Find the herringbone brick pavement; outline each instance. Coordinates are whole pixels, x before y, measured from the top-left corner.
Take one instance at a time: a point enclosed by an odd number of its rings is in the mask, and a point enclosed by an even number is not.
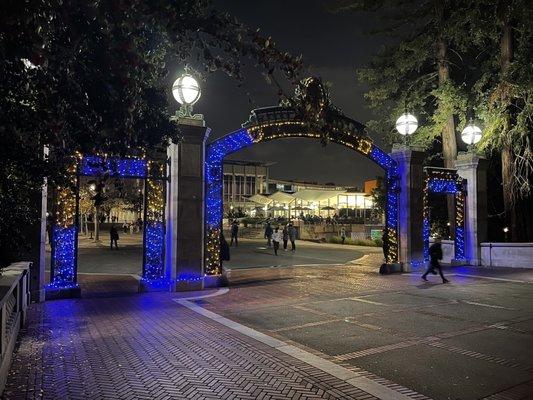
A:
[[[375,399],[371,395],[311,366],[203,317],[173,302],[168,294],[145,294],[128,297],[53,301],[31,306],[27,330],[18,345],[4,394],[4,399],[263,399]]]

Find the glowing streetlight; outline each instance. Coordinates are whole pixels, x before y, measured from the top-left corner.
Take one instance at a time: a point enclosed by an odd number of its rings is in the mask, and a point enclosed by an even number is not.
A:
[[[418,122],[415,116],[411,114],[406,112],[399,117],[396,122],[396,131],[403,136],[411,135],[417,130],[418,126]]]
[[[463,142],[467,144],[469,152],[473,152],[474,146],[476,144],[481,140],[482,136],[482,131],[479,127],[475,125],[472,119],[467,126],[463,130],[461,136]]]
[[[178,113],[178,117],[198,118],[198,116],[193,117],[192,112],[193,108],[192,107],[199,99],[201,95],[200,87],[197,80],[190,74],[188,72],[186,67],[184,74],[177,78],[173,84],[172,91],[173,96],[177,102],[181,105]]]

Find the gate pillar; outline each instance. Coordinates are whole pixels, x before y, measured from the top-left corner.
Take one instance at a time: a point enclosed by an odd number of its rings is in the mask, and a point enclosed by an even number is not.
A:
[[[465,225],[465,254],[467,263],[471,265],[477,266],[481,265],[481,256],[480,243],[487,239],[487,171],[488,165],[487,160],[473,153],[460,153],[455,162],[455,167],[459,176],[466,180],[466,184]]]
[[[399,231],[399,260],[403,265],[404,271],[409,272],[415,266],[423,260],[423,188],[424,184],[423,171],[423,165],[424,153],[413,148],[399,147],[394,147],[390,155],[397,163],[400,177],[399,208],[399,219],[398,223]]]
[[[170,179],[167,190],[167,242],[166,251],[167,273],[169,280],[175,282],[173,290],[201,290],[204,286],[204,199],[205,186],[204,171],[205,147],[206,141],[210,132],[210,128],[205,127],[203,121],[185,118],[180,118],[178,122],[182,139],[178,144],[170,144],[167,150],[170,163]]]

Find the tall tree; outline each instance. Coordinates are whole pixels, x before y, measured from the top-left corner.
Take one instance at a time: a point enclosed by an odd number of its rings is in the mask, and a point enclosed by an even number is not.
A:
[[[521,0],[488,0],[476,2],[478,22],[470,31],[475,30],[477,35],[483,38],[486,50],[484,54],[483,72],[475,85],[478,96],[478,106],[484,118],[485,126],[482,145],[487,151],[501,151],[503,201],[505,221],[510,228],[512,241],[523,241],[533,239],[533,213],[531,209],[533,177],[533,69],[531,62],[533,55],[533,28],[531,24],[533,13],[529,2]]]
[[[405,0],[342,0],[336,4],[338,10],[350,10],[379,12],[382,27],[377,32],[392,36],[388,40],[389,44],[382,49],[373,59],[369,66],[358,71],[358,79],[370,87],[365,95],[379,119],[368,123],[372,128],[381,133],[388,133],[389,142],[398,140],[398,134],[392,130],[396,118],[408,109],[415,113],[421,121],[421,126],[412,139],[413,143],[429,148],[434,147],[436,140],[441,150],[444,168],[453,168],[457,155],[456,118],[465,100],[462,90],[461,73],[453,74],[452,66],[459,64],[457,47],[461,46],[460,33],[466,21],[457,16],[455,6],[458,1],[448,0],[433,0],[429,1]],[[453,224],[455,208],[453,196],[448,196],[448,219]]]
[[[442,151],[445,166],[451,166],[457,150],[455,129],[461,130],[466,122],[468,108],[474,109],[478,118],[483,122],[484,137],[478,147],[490,153],[502,153],[502,184],[505,212],[511,228],[513,240],[525,240],[533,238],[533,218],[530,205],[532,200],[533,144],[533,66],[531,62],[533,42],[533,9],[527,0],[481,0],[474,2],[424,0],[383,0],[377,1],[355,0],[341,0],[336,2],[337,8],[347,10],[378,11],[388,23],[377,32],[394,35],[388,39],[390,43],[373,59],[368,68],[359,71],[358,78],[369,86],[366,96],[379,119],[369,124],[375,131],[388,133],[389,139],[397,137],[392,128],[395,117],[407,107],[415,111],[421,120],[421,126],[413,139],[414,143],[426,145],[429,149],[441,135]]]

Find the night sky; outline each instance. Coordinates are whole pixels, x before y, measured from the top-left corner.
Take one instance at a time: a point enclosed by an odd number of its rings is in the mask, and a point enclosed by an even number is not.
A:
[[[364,123],[371,117],[370,111],[364,106],[363,93],[364,87],[356,81],[355,70],[365,64],[383,43],[383,38],[370,36],[364,33],[375,24],[371,15],[359,13],[332,13],[327,10],[325,1],[315,0],[272,0],[266,1],[232,0],[218,0],[213,2],[217,8],[227,10],[250,27],[259,28],[264,36],[271,36],[279,48],[296,55],[302,54],[308,70],[304,75],[319,76],[332,84],[330,92],[333,103],[354,119]],[[344,185],[360,186],[365,179],[372,179],[382,171],[363,156],[336,144],[330,144],[324,147],[316,140],[306,139],[284,139],[257,145],[234,154],[231,158],[235,159],[276,162],[271,168],[271,176],[277,178],[323,182],[333,182]],[[247,76],[244,89],[238,87],[235,81],[220,73],[209,75],[203,85],[202,97],[195,107],[195,111],[204,114],[207,123],[212,129],[211,140],[240,128],[253,108],[277,104],[276,88],[268,84],[257,72],[252,70]],[[373,137],[377,144],[381,145],[381,138]],[[250,92],[252,103],[246,95],[246,91]]]

